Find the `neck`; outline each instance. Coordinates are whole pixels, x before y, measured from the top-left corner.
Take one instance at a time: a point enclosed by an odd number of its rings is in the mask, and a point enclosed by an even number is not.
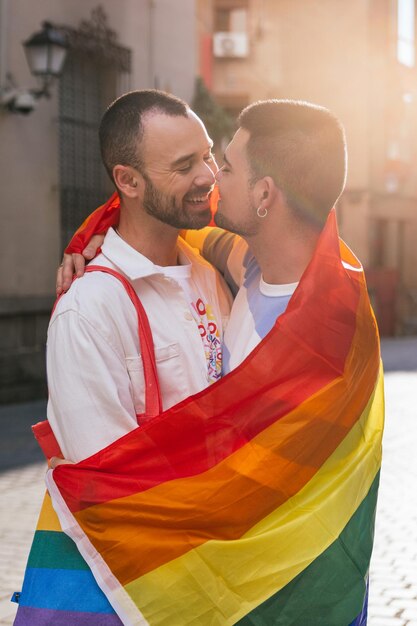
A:
[[[136,206],[132,207],[128,203],[121,201],[121,207],[119,224],[117,230],[118,234],[132,247],[146,257],[156,265],[165,266],[172,266],[178,264],[178,257],[177,242],[179,230],[160,221],[155,218]]]
[[[301,231],[295,230],[275,228],[265,224],[265,228],[253,237],[247,237],[246,240],[260,267],[264,281],[270,284],[287,284],[299,281],[313,255],[320,233],[314,230],[306,229]]]

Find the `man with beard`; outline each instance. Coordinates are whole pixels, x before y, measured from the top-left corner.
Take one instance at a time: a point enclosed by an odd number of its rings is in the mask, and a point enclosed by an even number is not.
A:
[[[331,211],[343,190],[346,177],[346,148],[344,130],[337,118],[326,108],[300,101],[271,100],[254,103],[242,111],[238,120],[239,128],[226,149],[223,166],[216,175],[220,196],[215,221],[220,228],[199,230],[187,233],[187,241],[193,246],[199,248],[204,257],[222,272],[236,297],[225,336],[223,360],[223,373],[227,373],[239,365],[267,334],[284,311],[312,257],[322,230]]]
[[[224,164],[216,176],[220,193],[216,224],[241,236],[217,229],[210,229],[186,235],[223,273],[236,295],[225,337],[226,348],[223,372],[227,373],[248,358],[239,369],[210,391],[236,388],[241,374],[241,392],[248,404],[252,401],[250,384],[259,387],[259,415],[255,412],[248,418],[250,430],[264,414],[274,392],[268,370],[277,370],[281,376],[276,383],[277,400],[273,410],[280,412],[287,401],[288,421],[282,420],[282,430],[276,440],[280,452],[268,458],[268,480],[273,474],[274,460],[280,458],[286,468],[295,460],[294,475],[298,476],[302,468],[301,457],[306,452],[306,465],[311,468],[312,449],[322,454],[325,439],[334,425],[329,416],[334,412],[349,415],[356,410],[351,396],[360,378],[369,379],[368,371],[374,376],[379,363],[378,340],[363,281],[363,309],[356,309],[346,285],[354,285],[362,270],[356,259],[345,250],[342,257],[332,208],[343,190],[346,176],[346,149],[343,129],[337,119],[326,109],[302,102],[286,101],[267,101],[254,104],[243,111],[239,119],[239,129],[226,150]],[[360,510],[363,527],[343,525],[330,538],[343,564],[334,570],[329,558],[319,572],[308,567],[287,586],[288,592],[269,596],[251,612],[247,623],[281,623],[289,614],[288,623],[349,623],[353,626],[366,624],[367,600],[367,572],[372,544],[374,508]],[[301,403],[298,424],[309,424],[306,439],[292,432],[295,406],[281,395],[290,384],[291,400],[315,379],[322,385],[322,373],[328,366],[342,383],[339,403],[324,402],[311,412]],[[356,344],[341,368],[333,360],[354,325],[359,320]],[[238,553],[232,540],[231,562],[219,558],[214,569],[215,584],[222,579],[219,569],[232,580],[240,566],[228,567]],[[352,454],[352,471],[358,471],[359,479],[377,480],[379,475],[360,469],[359,443]],[[310,505],[294,509],[299,517],[309,509],[313,512],[306,528],[316,514],[321,528],[327,527],[338,507],[326,518],[322,518]],[[268,551],[264,550],[255,565],[254,579],[268,560]],[[244,401],[231,394],[227,410],[232,411],[234,402],[245,413]],[[361,566],[352,554],[365,536],[370,539],[357,550],[363,560]],[[348,455],[341,452],[337,467],[341,477]],[[254,446],[254,457],[271,441],[267,438]],[[279,571],[284,541],[272,566]],[[241,473],[248,476],[250,464],[245,455]],[[240,587],[231,585],[231,599],[239,598]],[[218,603],[221,616],[227,605],[220,593]],[[291,527],[288,536],[293,537],[292,523],[283,518],[281,525]],[[366,486],[359,500],[363,503],[371,492]],[[347,550],[345,528],[350,532],[351,547]],[[375,437],[375,456],[380,453],[380,440]],[[322,484],[330,484],[330,473],[325,471]],[[226,409],[222,404],[221,425],[224,429]],[[363,426],[372,421],[365,419],[358,429],[360,441]],[[258,579],[261,590],[266,581],[262,573]],[[314,533],[311,526],[304,538],[306,542]],[[250,543],[253,526],[243,541]],[[287,493],[288,482],[284,481],[280,488]],[[254,491],[254,481],[249,481],[249,492]],[[273,494],[268,484],[267,502]],[[270,518],[265,535],[271,534]],[[206,568],[209,557],[200,559]],[[275,337],[274,351],[268,349]],[[338,490],[334,483],[331,499]],[[348,573],[354,570],[354,575],[347,581]],[[239,424],[233,424],[240,437]],[[347,502],[340,499],[340,509]],[[373,378],[367,392],[373,388]],[[240,525],[241,518],[232,522]]]
[[[156,367],[162,396],[162,408],[166,409],[218,379],[221,374],[221,346],[224,322],[230,310],[229,294],[219,275],[182,240],[178,241],[178,230],[184,228],[200,228],[209,222],[211,216],[208,197],[213,187],[217,168],[211,150],[212,144],[201,121],[181,100],[157,90],[130,92],[116,100],[104,114],[99,131],[103,162],[120,196],[120,218],[117,230],[110,227],[94,265],[104,266],[128,279],[141,300],[149,318],[155,350]],[[122,284],[114,277],[102,272],[91,272],[76,281],[58,303],[52,316],[48,332],[47,361],[49,394],[48,419],[63,453],[68,460],[78,461],[101,449],[136,427],[145,408],[145,385],[136,314]]]

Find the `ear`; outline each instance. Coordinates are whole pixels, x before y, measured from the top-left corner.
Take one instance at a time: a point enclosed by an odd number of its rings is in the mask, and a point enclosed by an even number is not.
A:
[[[132,198],[137,198],[142,190],[143,184],[143,178],[135,169],[130,166],[116,165],[113,169],[113,177],[117,188],[125,197]]]
[[[267,176],[257,180],[253,188],[254,200],[256,207],[261,207],[265,209],[268,209],[278,201],[276,200],[282,201],[282,193],[275,183],[272,177]]]

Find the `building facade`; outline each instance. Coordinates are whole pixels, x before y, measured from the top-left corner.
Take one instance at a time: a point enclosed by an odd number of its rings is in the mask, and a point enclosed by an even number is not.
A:
[[[98,125],[103,111],[114,98],[130,89],[157,87],[174,93],[187,100],[192,100],[196,73],[195,14],[194,0],[103,0],[99,6],[96,0],[12,0],[0,0],[0,95],[4,103],[0,108],[0,177],[2,189],[0,243],[0,402],[22,401],[45,394],[44,355],[47,323],[54,298],[55,275],[65,242],[87,214],[107,197],[111,189],[100,160],[97,138]],[[34,110],[26,115],[11,113],[5,104],[10,88],[26,89],[37,86],[30,74],[22,43],[38,30],[46,19],[66,35],[69,47],[62,76],[51,89],[51,97],[39,99]]]
[[[415,43],[416,21],[415,0],[306,0],[299,2],[283,0],[212,0],[199,2],[198,15],[200,73],[218,101],[234,116],[250,102],[268,98],[290,98],[306,100],[327,106],[339,116],[346,128],[349,154],[349,170],[346,190],[337,207],[341,234],[363,262],[367,272],[368,283],[382,334],[387,335],[417,330],[417,249],[414,242],[417,236],[417,73]]]
[[[22,401],[45,393],[44,351],[47,324],[54,297],[55,272],[66,240],[86,215],[112,191],[99,159],[96,130],[103,110],[112,99],[128,89],[158,87],[192,101],[196,76],[200,75],[218,103],[234,118],[243,107],[254,100],[275,97],[309,100],[330,107],[346,126],[349,154],[349,172],[346,190],[337,207],[342,235],[363,262],[382,334],[417,332],[417,187],[417,77],[415,44],[416,0],[279,0],[100,0],[37,0],[0,0],[0,121],[0,175],[2,192],[0,242],[0,402]],[[70,47],[62,76],[51,89],[51,97],[38,100],[35,110],[27,115],[12,114],[4,104],[4,94],[14,85],[18,90],[35,87],[21,45],[46,19],[66,33]]]

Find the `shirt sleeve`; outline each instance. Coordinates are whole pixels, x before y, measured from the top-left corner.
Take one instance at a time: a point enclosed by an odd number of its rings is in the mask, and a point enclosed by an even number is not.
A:
[[[241,237],[223,229],[215,227],[208,227],[197,231],[193,230],[186,231],[185,238],[188,244],[197,249],[203,257],[215,267],[222,274],[233,294],[236,294],[243,281],[244,260],[248,250],[247,244]]]
[[[65,458],[77,462],[93,454],[111,443],[137,426],[131,383],[123,356],[113,344],[110,333],[108,337],[77,311],[69,310],[57,316],[51,323],[48,333],[47,358],[48,385],[49,389],[48,418]]]

